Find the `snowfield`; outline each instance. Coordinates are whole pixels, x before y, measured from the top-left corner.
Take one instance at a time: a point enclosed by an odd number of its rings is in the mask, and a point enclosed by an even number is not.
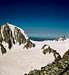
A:
[[[67,39],[63,41],[54,41],[56,40],[51,41],[47,40],[49,41],[38,42],[40,41],[31,41],[35,43],[36,47],[29,49],[25,49],[24,50],[23,45],[18,46],[20,45],[18,43],[13,46],[11,50],[9,50],[7,49],[7,53],[3,55],[2,55],[0,51],[0,75],[24,75],[24,74],[29,72],[30,70],[39,69],[44,66],[45,66],[50,63],[54,61],[54,57],[52,53],[49,54],[48,52],[45,56],[42,52],[42,49],[41,49],[44,44],[46,44],[50,46],[50,47],[54,49],[62,56],[63,56],[63,55],[69,48],[69,39]],[[7,48],[7,44],[5,44],[6,48]]]
[[[50,41],[52,40],[42,41],[34,41],[30,40],[35,44],[35,47],[33,47],[30,49],[31,48],[28,49],[24,48],[24,44],[19,45],[17,42],[14,46],[14,43],[10,51],[8,48],[8,44],[3,41],[2,43],[6,49],[7,51],[7,53],[2,55],[1,51],[0,54],[0,75],[25,75],[23,74],[27,73],[32,70],[37,69],[41,69],[41,67],[46,66],[48,64],[53,62],[55,58],[54,57],[52,53],[49,54],[48,52],[45,56],[43,53],[43,52],[42,48],[45,44],[49,46],[53,49],[57,51],[61,56],[62,57],[65,52],[69,49],[69,39],[67,39],[63,41],[62,40],[56,41],[57,40]],[[14,28],[15,26],[8,23],[7,23],[10,27],[12,31],[14,37]],[[21,30],[21,31],[25,37],[27,40],[28,38],[26,34],[25,34],[23,30],[17,27],[17,28]],[[3,27],[5,26],[2,26],[1,34],[3,31]]]

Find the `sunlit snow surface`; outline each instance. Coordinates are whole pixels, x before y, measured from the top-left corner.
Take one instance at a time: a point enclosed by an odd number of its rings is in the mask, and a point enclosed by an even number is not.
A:
[[[33,41],[31,40],[36,46],[36,47],[29,49],[22,48],[24,47],[24,44],[20,45],[17,43],[14,45],[13,46],[10,51],[8,48],[8,44],[4,42],[2,43],[6,49],[7,51],[7,53],[3,55],[2,55],[0,51],[0,75],[24,75],[24,74],[29,72],[30,71],[35,69],[39,69],[44,66],[45,66],[50,63],[54,61],[54,57],[52,53],[49,54],[48,52],[45,56],[42,52],[44,50],[40,49],[46,44],[50,46],[50,47],[54,49],[62,56],[63,56],[63,55],[69,48],[69,39],[62,41],[54,41],[56,40],[52,41],[45,41],[41,42],[37,41]],[[8,23],[8,24],[10,27],[12,31],[14,37],[14,28],[15,26]],[[25,34],[23,30],[17,27],[17,28],[21,30],[21,31],[25,37],[27,40],[28,38],[26,34]],[[3,33],[3,29],[2,27],[2,31]]]
[[[35,69],[39,69],[43,66],[45,66],[50,63],[54,61],[54,57],[52,53],[51,54],[47,53],[46,55],[43,54],[41,49],[44,44],[46,44],[50,45],[50,47],[54,49],[59,53],[60,53],[61,56],[63,56],[63,55],[69,48],[69,39],[68,39],[64,41],[54,41],[56,40],[52,41],[45,41],[41,42],[35,41],[31,41],[33,42],[37,45],[35,46],[37,47],[29,49],[25,49],[24,50],[23,45],[19,46],[18,43],[13,46],[11,50],[7,50],[7,53],[3,55],[2,56],[0,51],[0,75],[24,75],[24,74],[29,72],[31,70]],[[4,45],[7,46],[7,44]]]

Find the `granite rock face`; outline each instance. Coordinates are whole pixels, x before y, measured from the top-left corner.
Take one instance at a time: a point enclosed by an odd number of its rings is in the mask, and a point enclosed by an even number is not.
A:
[[[49,54],[52,53],[55,58],[55,60],[56,62],[61,59],[61,57],[59,53],[55,50],[50,47],[51,46],[45,45],[42,47],[43,53],[45,56],[48,52]],[[46,46],[47,46],[47,47],[46,48]]]
[[[30,48],[35,47],[35,44],[30,41],[32,40],[28,39],[26,45],[23,47],[27,49]]]
[[[28,48],[34,47],[35,44],[34,44],[29,40],[25,37],[25,34],[23,34],[23,32],[20,30],[21,29],[12,25],[12,26],[7,23],[5,24],[6,25],[0,26],[0,46],[1,46],[1,51],[3,55],[4,53],[6,53],[7,50],[6,49],[2,43],[2,42],[6,42],[8,44],[8,48],[10,50],[14,44],[15,45],[18,42],[20,46],[21,44],[26,44],[26,48],[28,49]],[[27,43],[27,44],[26,43]],[[28,47],[28,48],[27,48]]]
[[[14,39],[12,34],[12,30],[10,28],[8,24],[7,23],[4,27],[3,32],[3,39],[7,44],[8,42],[8,48],[11,49],[12,45],[14,42],[12,40]]]
[[[15,27],[14,33],[15,37],[15,39],[18,43],[19,41],[20,46],[22,43],[26,43],[26,39],[24,35],[21,33],[20,29],[19,29]]]
[[[1,32],[1,26],[0,28],[0,43],[2,43],[3,39]]]
[[[48,66],[41,67],[41,70],[35,70],[28,72],[30,73],[25,75],[69,75],[69,49],[60,60],[57,61],[59,62],[55,62],[55,61],[47,65]]]
[[[3,45],[0,43],[1,49],[1,53],[4,54],[7,52]]]

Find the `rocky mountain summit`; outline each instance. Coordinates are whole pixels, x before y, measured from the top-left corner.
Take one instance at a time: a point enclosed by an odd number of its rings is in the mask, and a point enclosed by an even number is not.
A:
[[[34,41],[32,40],[28,37],[27,36],[23,30],[18,27],[8,23],[7,23],[1,26],[0,27],[0,52],[1,50],[0,54],[1,52],[0,61],[0,75],[25,75],[23,74],[28,75],[69,75],[69,39],[66,39],[64,36],[63,39],[59,40],[52,40],[38,41]],[[3,54],[5,55],[2,55]],[[25,74],[26,73],[28,74]]]
[[[23,44],[25,49],[26,47],[27,49],[33,47],[35,47],[35,44],[31,42],[31,41],[24,32],[23,30],[11,24],[7,23],[4,25],[0,26],[0,42],[1,50],[2,54],[6,53],[7,51],[3,44],[3,42],[7,43],[8,45],[8,49],[10,50],[14,44],[15,45],[17,43],[19,43],[19,45]]]

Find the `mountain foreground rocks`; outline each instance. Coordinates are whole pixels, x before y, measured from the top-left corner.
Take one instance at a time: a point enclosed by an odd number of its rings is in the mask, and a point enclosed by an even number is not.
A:
[[[41,67],[41,70],[34,70],[29,72],[29,74],[24,74],[27,75],[69,75],[69,50],[68,50],[59,61],[55,62],[55,61],[47,65],[48,66]]]

